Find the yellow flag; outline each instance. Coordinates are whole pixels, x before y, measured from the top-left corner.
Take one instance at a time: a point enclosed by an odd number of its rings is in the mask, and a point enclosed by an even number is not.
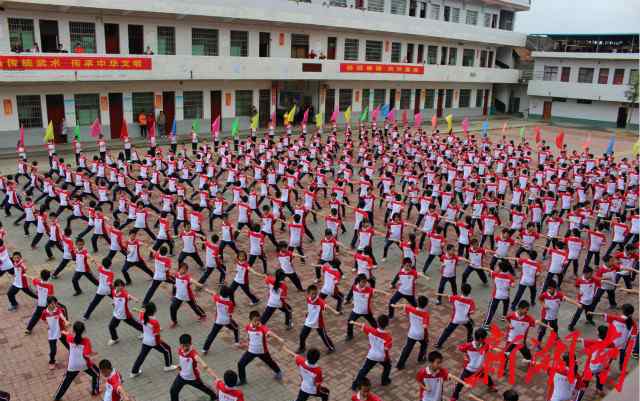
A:
[[[251,126],[250,124],[251,129],[256,130],[258,126],[259,115],[257,112],[251,119]]]
[[[289,112],[287,116],[287,122],[289,122],[289,123],[294,121],[296,110],[296,105],[294,105]]]
[[[344,112],[344,118],[348,125],[350,123],[351,115],[351,106],[349,106]]]
[[[632,149],[632,153],[636,158],[640,153],[640,139],[633,145]]]
[[[315,117],[315,121],[317,129],[318,128],[322,128],[323,124],[323,114],[321,113],[317,113]]]
[[[450,132],[452,129],[452,121],[453,117],[450,113],[445,119],[447,123],[448,129]]]
[[[48,127],[46,128],[44,137],[43,139],[45,143],[49,142],[54,140],[54,131],[52,121],[49,121]]]

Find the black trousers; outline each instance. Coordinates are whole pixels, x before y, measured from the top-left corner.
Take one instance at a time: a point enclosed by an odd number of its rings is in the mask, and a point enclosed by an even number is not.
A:
[[[239,383],[246,383],[246,368],[255,358],[259,358],[277,374],[281,372],[281,370],[277,363],[275,362],[269,353],[257,354],[252,353],[247,350],[242,356],[237,364],[238,369]]]
[[[482,371],[478,372],[472,372],[465,369],[464,369],[460,376],[460,379],[464,381],[466,379],[472,376],[479,374],[483,374]],[[455,387],[454,391],[452,395],[451,400],[457,400],[459,397],[460,393],[464,386],[462,384],[458,383],[457,383]],[[488,376],[488,381],[487,383],[490,388],[494,388],[494,383],[491,377],[492,376]]]
[[[209,396],[210,400],[212,401],[217,399],[215,392],[208,386],[199,378],[195,380],[187,380],[183,379],[180,375],[177,375],[170,389],[170,397],[171,401],[179,401],[179,396],[180,392],[184,386],[190,386],[194,388],[199,390]]]
[[[237,288],[241,288],[242,290],[251,301],[252,303],[256,303],[259,301],[257,297],[251,292],[250,287],[248,283],[242,284],[239,283],[235,281],[233,281],[229,287],[230,288],[233,295],[232,294],[232,299],[235,303],[235,299],[234,295]]]
[[[446,277],[442,276],[439,282],[438,289],[438,293],[443,293],[448,282],[451,287],[452,294],[457,295],[457,288],[456,277]],[[437,299],[438,304],[441,303],[441,296],[438,296]]]
[[[261,260],[263,266],[263,270],[264,274],[268,274],[267,265],[267,260],[264,254],[260,254],[262,255],[250,255],[248,259],[249,266],[253,266],[257,259]]]
[[[87,309],[83,315],[84,319],[88,320],[95,309],[106,295],[98,294],[96,293],[94,297],[88,306]]]
[[[215,268],[211,267],[207,267],[203,272],[199,280],[197,281],[201,284],[205,284],[210,275],[213,273],[214,269],[219,271],[220,275],[219,277],[218,284],[224,284],[226,277],[226,266],[221,264],[218,264]]]
[[[170,346],[161,340],[159,343],[154,346],[150,346],[143,343],[140,352],[134,363],[132,369],[132,373],[138,373],[149,352],[153,350],[160,352],[163,356],[165,364],[165,368],[171,366],[172,362],[172,355]]]
[[[278,308],[267,306],[261,316],[260,320],[262,324],[266,324],[270,319],[275,311],[279,310],[283,312],[285,319],[285,326],[290,327],[292,315],[292,310],[291,306],[283,302],[282,307]]]
[[[397,369],[403,369],[416,343],[420,343],[420,347],[418,357],[418,362],[424,362],[426,358],[426,355],[428,343],[428,339],[417,340],[408,338],[401,352],[401,354],[396,365]]]
[[[491,323],[500,303],[502,303],[502,315],[504,318],[507,314],[509,305],[509,299],[500,299],[492,298],[489,308],[489,310],[484,323],[483,326],[488,327]]]
[[[156,238],[156,239],[152,248],[155,252],[156,251],[164,244],[165,244],[169,247],[169,251],[172,256],[174,253],[174,242],[173,240]]]
[[[93,252],[98,252],[98,240],[99,238],[103,238],[107,243],[108,246],[110,243],[110,241],[109,237],[105,234],[97,234],[94,232],[91,237],[91,241]]]
[[[19,288],[13,285],[12,284],[7,293],[7,297],[9,301],[9,302],[13,307],[17,307],[18,303],[16,299],[16,295],[21,291],[28,295],[28,296],[32,298],[37,299],[36,295],[29,287]]]
[[[128,286],[132,282],[131,277],[128,272],[130,268],[135,266],[138,267],[148,275],[153,278],[153,273],[142,259],[141,259],[136,262],[132,262],[126,261],[125,262],[122,268],[122,273]]]
[[[550,326],[557,334],[558,332],[558,321],[557,319],[551,320],[543,319],[542,322]],[[541,342],[544,337],[546,333],[546,327],[541,325],[538,332],[538,342]]]
[[[336,309],[338,312],[342,312],[342,307],[344,298],[344,294],[341,292],[336,288],[331,296],[337,301]],[[328,296],[328,295],[320,292],[319,297],[325,300]]]
[[[377,327],[377,323],[372,313],[364,314],[359,314],[352,311],[349,316],[347,324],[347,339],[349,340],[353,338],[354,330],[354,326],[348,322],[350,322],[359,320],[361,318],[365,318],[369,324],[373,327]]]
[[[525,345],[521,348],[519,350],[522,356],[527,360],[531,360],[531,353],[529,349],[526,345],[526,342]],[[508,364],[510,353],[516,348],[516,344],[512,344],[514,343],[508,345],[505,351],[506,361]]]
[[[167,279],[163,281],[161,280],[157,280],[153,279],[151,284],[147,290],[143,299],[143,305],[149,303],[152,299],[153,296],[160,285],[165,282],[172,284],[176,283],[173,277],[167,276]]]
[[[462,325],[466,328],[467,332],[467,342],[471,342],[473,338],[473,322],[470,318],[466,323],[461,323],[461,324],[450,322],[445,328],[441,334],[436,344],[436,348],[441,348],[450,335],[455,331],[458,326]]]
[[[595,309],[595,305],[592,301],[592,305],[587,305],[581,304],[582,307],[577,307],[572,318],[571,322],[569,326],[569,331],[573,331],[574,327],[578,322],[584,310],[586,312],[591,312]],[[587,322],[593,325],[593,316],[588,313],[585,314]]]
[[[171,302],[170,309],[170,315],[172,322],[177,323],[177,313],[183,302],[186,302],[173,297]],[[203,309],[193,300],[187,301],[187,303],[191,308],[197,316],[202,317],[206,315]]]
[[[36,305],[35,309],[27,325],[26,330],[31,331],[32,331],[40,319],[42,315],[42,313],[46,308],[47,307],[38,306]]]
[[[208,351],[210,348],[213,342],[222,328],[226,328],[232,331],[234,336],[234,341],[239,344],[239,332],[238,325],[232,318],[229,324],[224,325],[215,323],[214,324],[205,341],[203,348],[204,351]]]
[[[462,284],[463,284],[467,283],[468,279],[471,274],[475,272],[478,276],[480,278],[481,282],[485,284],[489,282],[488,281],[485,271],[480,269],[474,268],[470,266],[467,266],[464,271],[462,275]]]
[[[113,317],[112,317],[108,327],[111,339],[114,340],[118,340],[117,328],[122,321],[135,329],[140,332],[142,332],[142,325],[138,321],[131,318],[123,319],[123,320]]]
[[[357,385],[361,382],[362,379],[366,378],[371,369],[377,365],[377,364],[381,364],[383,368],[382,379],[382,384],[385,385],[391,382],[389,377],[391,369],[391,361],[388,359],[382,362],[376,361],[366,358],[364,363],[360,369],[355,379],[352,384],[352,390],[356,390]]]
[[[389,300],[388,305],[388,316],[391,320],[395,315],[395,309],[391,305],[398,303],[401,299],[405,299],[408,303],[414,307],[418,306],[417,305],[416,299],[414,295],[407,295],[403,294],[398,291],[396,291]]]
[[[322,340],[324,344],[330,352],[335,351],[335,347],[328,334],[325,327],[317,327],[316,330]],[[306,350],[306,341],[308,337],[312,330],[313,329],[303,324],[303,326],[299,336],[299,346],[300,350]]]
[[[202,268],[204,267],[204,264],[202,260],[197,252],[187,252],[181,251],[178,257],[178,265],[182,263],[188,257],[189,257],[194,260],[199,267]]]
[[[532,308],[536,303],[536,285],[530,286],[524,285],[519,283],[517,290],[512,302],[511,306],[511,310],[514,311],[516,310],[518,304],[522,298],[524,294],[526,289],[528,288],[530,292],[530,300]]]
[[[98,280],[96,278],[93,274],[92,272],[88,271],[84,272],[80,272],[76,271],[72,277],[72,284],[76,293],[77,294],[82,293],[82,291],[79,285],[79,281],[82,277],[86,277],[90,282],[96,286],[100,285],[99,284]]]
[[[295,401],[306,401],[310,399],[311,398],[319,398],[323,401],[328,401],[329,399],[330,392],[328,388],[321,386],[317,388],[317,393],[315,394],[310,394],[300,390]]]
[[[55,246],[58,249],[62,252],[62,247],[59,241],[48,240],[46,244],[45,245],[45,252],[48,258],[53,258],[52,248]]]
[[[63,258],[52,274],[53,277],[57,277],[72,260]]]
[[[63,381],[56,392],[54,397],[54,401],[60,401],[67,391],[71,384],[75,379],[79,375],[80,371],[66,371]],[[91,377],[91,394],[96,396],[99,392],[100,382],[100,374],[97,367],[93,364],[83,371]]]
[[[53,364],[56,362],[57,348],[57,342],[58,340],[48,340],[49,346],[49,364]],[[65,336],[60,336],[59,340],[63,345],[65,348],[69,349],[69,346]]]

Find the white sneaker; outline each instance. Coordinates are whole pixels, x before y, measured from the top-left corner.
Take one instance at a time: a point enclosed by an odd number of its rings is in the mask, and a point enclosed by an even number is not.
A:
[[[166,366],[162,369],[166,372],[172,371],[177,369],[177,366],[175,365],[169,365],[171,366]]]
[[[119,339],[116,340],[110,339],[107,344],[110,346],[112,346],[118,343],[119,341]]]
[[[139,371],[135,373],[131,372],[129,375],[129,378],[134,378],[142,374],[142,370],[139,370]]]

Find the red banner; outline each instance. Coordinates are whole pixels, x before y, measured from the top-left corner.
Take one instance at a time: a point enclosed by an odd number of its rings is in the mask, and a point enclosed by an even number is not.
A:
[[[384,73],[407,74],[420,75],[424,74],[424,65],[413,65],[391,64],[373,64],[351,63],[340,63],[340,73]]]
[[[31,56],[15,55],[0,55],[0,70],[17,70],[21,71],[28,70],[152,70],[152,62],[151,58],[141,57],[116,57],[64,56],[39,56],[35,55]]]

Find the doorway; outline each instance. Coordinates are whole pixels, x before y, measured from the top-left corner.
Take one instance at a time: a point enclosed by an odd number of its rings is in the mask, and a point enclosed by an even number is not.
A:
[[[143,25],[128,25],[128,36],[129,54],[144,54],[144,48]]]
[[[124,120],[123,107],[123,97],[122,93],[109,93],[108,97],[111,139],[115,139],[120,138],[120,134]]]
[[[62,122],[65,117],[64,102],[64,96],[61,94],[54,95],[46,95],[47,123],[51,121],[54,129],[54,143],[66,143],[66,137],[62,136],[63,126]]]
[[[390,89],[390,96],[389,101],[390,107],[389,105],[389,110],[393,110],[395,108],[396,98],[396,89]]]
[[[165,127],[165,133],[169,133],[171,131],[175,114],[175,92],[163,92],[162,95],[163,105],[163,109],[165,116],[166,120]]]
[[[259,114],[259,126],[264,128],[268,126],[269,121],[270,117],[271,103],[271,89],[264,89],[259,91],[259,102],[258,106]]]
[[[325,114],[325,123],[330,123],[331,121],[331,117],[336,107],[335,102],[335,89],[329,88],[326,89],[325,102],[325,108],[324,106]]]
[[[439,91],[438,89],[437,102],[436,115],[438,118],[442,117],[443,113],[444,92],[444,91],[445,90],[441,89]]]
[[[58,22],[54,20],[39,20],[40,32],[40,48],[42,52],[49,53],[57,52],[58,50],[59,37],[58,26]]]
[[[416,88],[415,93],[414,110],[414,114],[420,113],[421,107],[421,90]]]
[[[617,128],[626,128],[628,117],[628,109],[625,107],[619,107],[618,111],[617,122],[616,124]]]
[[[331,60],[335,60],[336,58],[337,41],[337,37],[328,37],[327,48],[327,59]]]
[[[104,25],[105,33],[105,49],[107,54],[119,54],[120,52],[119,28],[118,24],[108,23]]]
[[[487,89],[484,90],[483,107],[483,116],[485,116],[488,114],[489,98],[489,90]]]
[[[543,107],[543,120],[545,121],[549,121],[551,118],[552,106],[552,102],[550,101],[545,101]]]
[[[222,132],[222,124],[223,122],[221,117],[222,103],[222,92],[218,90],[216,91],[211,91],[210,94],[211,99],[210,103],[211,115],[211,122],[215,121],[216,118],[220,117],[220,132]]]

